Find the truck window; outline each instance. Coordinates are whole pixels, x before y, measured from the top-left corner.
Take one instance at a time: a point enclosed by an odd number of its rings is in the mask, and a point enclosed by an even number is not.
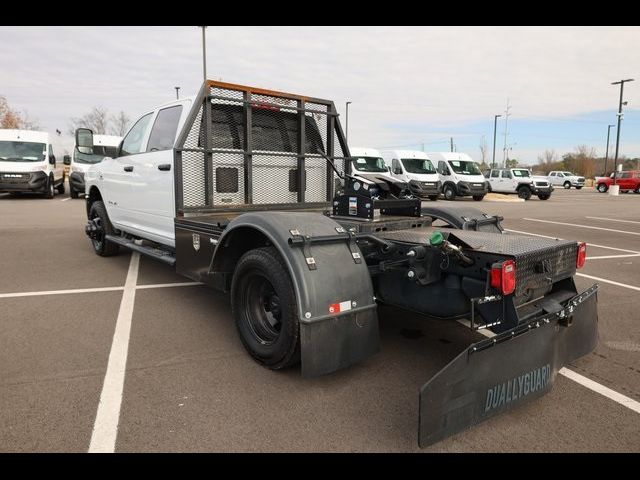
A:
[[[631,176],[630,172],[622,172],[620,178],[631,178]]]
[[[445,162],[443,161],[439,161],[438,164],[438,172],[441,174],[446,175],[450,175],[449,169]]]
[[[491,178],[498,178],[500,173],[500,171],[498,170],[492,170],[491,173]]]
[[[148,144],[147,151],[159,151],[172,149],[174,144],[179,120],[183,109],[182,105],[178,105],[160,110],[153,125]]]
[[[512,175],[510,171],[505,170],[503,171],[502,172],[502,178],[512,179]]]
[[[529,178],[530,176],[529,171],[524,169],[519,169],[515,170],[512,170],[513,174],[513,176],[518,177],[525,177]]]
[[[402,169],[400,165],[400,163],[398,159],[392,159],[392,172],[396,174],[402,174]]]
[[[143,148],[142,144],[147,127],[152,117],[152,113],[149,113],[138,120],[136,123],[128,133],[124,139],[121,151],[121,156],[136,154],[141,152]]]
[[[0,141],[0,161],[7,161],[20,162],[41,161],[45,159],[46,149],[46,144],[42,143],[15,141]]]
[[[419,174],[432,174],[436,172],[430,160],[426,159],[417,159],[402,159],[402,163],[406,171],[410,173]]]
[[[471,161],[455,160],[450,160],[448,163],[456,174],[467,175],[481,175],[481,171],[475,162]]]

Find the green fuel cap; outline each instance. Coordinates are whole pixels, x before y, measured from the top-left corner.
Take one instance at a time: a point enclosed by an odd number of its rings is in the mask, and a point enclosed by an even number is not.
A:
[[[443,235],[440,231],[436,231],[431,235],[430,240],[430,244],[433,246],[439,246],[444,242],[444,238]]]

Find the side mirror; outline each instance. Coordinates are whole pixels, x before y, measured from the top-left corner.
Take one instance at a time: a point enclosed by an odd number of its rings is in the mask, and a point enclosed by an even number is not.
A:
[[[71,157],[68,155],[64,155],[63,160],[64,165],[70,165],[71,163]]]
[[[49,158],[49,164],[54,165],[55,167],[56,161],[56,160],[54,155],[50,155]]]
[[[94,144],[93,139],[93,134],[92,130],[85,128],[78,128],[75,132],[75,140],[77,149],[80,153],[89,154],[93,154],[93,148]]]

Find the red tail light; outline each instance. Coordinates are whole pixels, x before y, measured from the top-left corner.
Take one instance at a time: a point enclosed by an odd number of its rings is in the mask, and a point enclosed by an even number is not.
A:
[[[516,266],[514,260],[509,260],[493,265],[490,274],[490,280],[491,286],[497,289],[503,295],[509,295],[515,291],[516,283]]]
[[[579,269],[583,267],[586,261],[586,244],[587,243],[582,242],[578,243],[577,255],[576,264],[576,268]]]

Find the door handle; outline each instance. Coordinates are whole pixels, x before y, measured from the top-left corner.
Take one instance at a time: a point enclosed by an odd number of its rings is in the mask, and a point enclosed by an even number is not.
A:
[[[171,164],[160,164],[159,166],[158,164],[158,169],[162,171],[170,171],[171,167]]]
[[[125,166],[124,169],[125,172],[132,172],[134,168],[133,166]]]

